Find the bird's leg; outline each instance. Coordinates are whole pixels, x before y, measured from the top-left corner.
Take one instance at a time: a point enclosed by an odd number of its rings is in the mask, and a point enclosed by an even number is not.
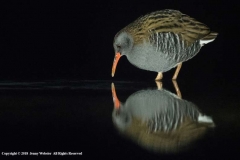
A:
[[[177,77],[182,65],[182,62],[178,64],[176,70],[172,79],[175,80],[177,79]]]
[[[182,96],[179,88],[176,80],[172,80],[174,87],[179,98],[182,99]]]
[[[156,78],[155,77],[155,81],[160,81],[163,77],[163,76],[162,72],[158,72],[158,74]]]
[[[158,81],[155,81],[157,86],[157,89],[160,90],[162,89],[162,82]]]

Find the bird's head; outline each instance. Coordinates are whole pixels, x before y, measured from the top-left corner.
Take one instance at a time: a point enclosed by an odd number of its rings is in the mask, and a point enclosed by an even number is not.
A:
[[[131,119],[131,115],[126,108],[126,106],[122,103],[121,103],[117,97],[117,96],[116,92],[115,87],[113,82],[111,85],[112,94],[114,105],[114,109],[112,115],[113,121],[116,126],[120,129],[123,130],[128,126],[130,125],[132,120]]]
[[[117,34],[114,39],[113,45],[115,52],[115,56],[112,68],[112,77],[114,76],[117,64],[121,56],[124,55],[129,56],[127,55],[131,52],[133,45],[133,39],[131,35],[129,33],[125,32],[121,32]]]
[[[132,116],[126,109],[124,105],[124,104],[121,103],[119,109],[114,108],[112,115],[112,119],[115,126],[116,125],[117,128],[121,130],[125,130],[126,128],[132,124]]]

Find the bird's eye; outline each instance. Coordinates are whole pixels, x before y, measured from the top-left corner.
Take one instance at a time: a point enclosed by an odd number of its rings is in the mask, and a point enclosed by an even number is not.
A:
[[[121,47],[120,45],[116,45],[116,46],[119,50]]]

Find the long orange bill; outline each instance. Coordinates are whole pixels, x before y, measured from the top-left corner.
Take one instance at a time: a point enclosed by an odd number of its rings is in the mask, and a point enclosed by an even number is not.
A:
[[[115,109],[119,109],[120,107],[120,102],[117,97],[114,84],[112,83],[111,85],[112,95]]]
[[[112,73],[112,77],[114,77],[115,72],[117,65],[118,62],[121,56],[121,55],[118,51],[115,55],[114,62],[113,60]]]

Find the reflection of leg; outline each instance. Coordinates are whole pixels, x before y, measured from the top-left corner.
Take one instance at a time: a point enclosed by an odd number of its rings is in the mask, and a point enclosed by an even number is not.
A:
[[[157,86],[157,89],[160,90],[162,89],[162,82],[158,81],[155,81]]]
[[[182,62],[178,64],[176,70],[172,79],[175,80],[177,79],[177,77],[182,65]]]
[[[172,80],[174,87],[179,98],[183,98],[182,97],[180,90],[178,86],[177,81],[173,80]]]
[[[155,81],[160,81],[163,77],[163,76],[162,72],[158,72],[158,74],[156,78],[155,77]]]
[[[114,107],[117,109],[119,109],[120,105],[120,102],[117,97],[115,89],[114,83],[111,84],[112,94],[114,105]]]

